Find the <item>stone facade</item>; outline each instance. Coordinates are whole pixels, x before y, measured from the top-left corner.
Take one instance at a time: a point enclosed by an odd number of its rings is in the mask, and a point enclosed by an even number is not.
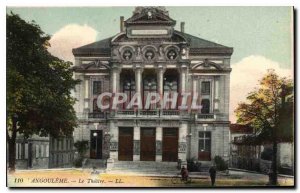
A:
[[[76,79],[80,79],[81,83],[76,87],[75,96],[78,100],[75,105],[79,123],[74,132],[74,142],[85,140],[90,141],[90,151],[86,153],[87,158],[140,161],[138,160],[169,161],[185,160],[191,158],[202,161],[211,161],[216,154],[227,160],[229,159],[229,106],[230,60],[233,49],[184,33],[184,23],[181,24],[181,32],[174,29],[176,21],[170,18],[167,11],[163,8],[147,7],[139,7],[133,12],[133,16],[125,21],[122,16],[120,24],[121,31],[113,37],[74,49],[73,53],[75,57],[74,75]],[[117,110],[105,111],[99,110],[95,105],[98,95],[105,92],[117,93],[122,92],[143,94],[154,91],[160,94],[176,91],[180,93],[190,92],[194,96],[198,93],[197,101],[203,105],[201,109],[194,111],[190,109],[184,110],[167,110],[157,106],[152,106],[148,109],[125,109],[120,106]]]

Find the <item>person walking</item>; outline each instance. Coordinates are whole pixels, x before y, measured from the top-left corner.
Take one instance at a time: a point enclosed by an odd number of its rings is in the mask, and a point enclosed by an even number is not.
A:
[[[185,167],[184,165],[181,169],[181,176],[183,181],[187,182],[188,178],[188,171]]]
[[[215,183],[216,173],[216,169],[214,165],[213,165],[209,168],[209,172],[211,180],[211,184],[213,187]]]

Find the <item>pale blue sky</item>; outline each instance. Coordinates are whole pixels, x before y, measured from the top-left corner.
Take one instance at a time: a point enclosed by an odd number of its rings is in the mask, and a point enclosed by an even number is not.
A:
[[[176,29],[179,29],[179,23],[185,20],[185,31],[190,34],[234,48],[234,53],[232,56],[232,63],[236,63],[245,57],[252,55],[260,55],[279,63],[282,68],[291,68],[291,19],[292,9],[289,7],[166,7],[171,17],[177,21]],[[24,19],[28,21],[35,20],[41,27],[44,32],[51,35],[63,27],[69,24],[74,23],[82,25],[86,24],[98,31],[97,40],[109,37],[119,32],[119,20],[120,16],[125,16],[125,19],[129,18],[132,14],[134,7],[73,7],[62,8],[56,7],[37,7],[33,8],[27,7],[18,8],[14,7],[9,7],[6,12],[12,11],[18,14]]]

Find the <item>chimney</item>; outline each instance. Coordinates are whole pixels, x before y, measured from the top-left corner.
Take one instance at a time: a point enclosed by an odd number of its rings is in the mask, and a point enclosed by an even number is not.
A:
[[[120,16],[120,31],[123,32],[124,30],[124,16]]]
[[[184,33],[184,30],[185,22],[181,22],[180,25],[181,23],[181,32]]]

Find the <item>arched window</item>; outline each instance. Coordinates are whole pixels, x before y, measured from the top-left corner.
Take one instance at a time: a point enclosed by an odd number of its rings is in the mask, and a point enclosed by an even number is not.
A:
[[[202,108],[201,109],[201,113],[205,114],[209,114],[210,112],[210,103],[209,99],[202,99],[201,104]]]
[[[171,98],[174,96],[174,93],[177,93],[179,88],[178,79],[178,73],[176,69],[172,69],[170,70],[166,70],[165,74],[164,75],[164,84],[163,89],[164,95],[168,94],[170,99]],[[171,109],[172,103],[173,102],[168,102],[166,106],[165,105],[166,109]],[[178,106],[178,102],[176,105],[176,110]]]
[[[156,104],[150,104],[150,106],[149,107],[145,107],[146,102],[148,95],[148,94],[152,93],[156,93],[157,91],[157,85],[156,74],[154,70],[145,70],[144,74],[143,75],[143,107],[149,109],[156,109]]]

